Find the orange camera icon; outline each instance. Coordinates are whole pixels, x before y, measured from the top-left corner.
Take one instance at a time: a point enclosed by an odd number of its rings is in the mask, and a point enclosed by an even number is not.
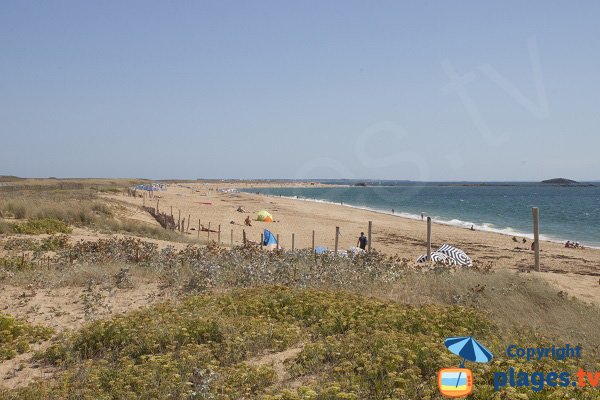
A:
[[[442,395],[455,398],[469,395],[473,389],[473,381],[472,372],[470,369],[462,368],[445,368],[438,371],[438,386]]]

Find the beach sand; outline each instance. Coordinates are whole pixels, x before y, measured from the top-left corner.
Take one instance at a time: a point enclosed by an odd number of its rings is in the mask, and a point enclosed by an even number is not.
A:
[[[242,243],[242,230],[246,231],[247,239],[258,243],[264,228],[279,236],[281,248],[291,249],[293,233],[295,236],[295,248],[312,248],[312,231],[315,231],[315,245],[334,249],[336,226],[340,227],[339,249],[347,249],[356,245],[359,234],[368,230],[368,220],[373,222],[372,248],[389,255],[395,255],[413,261],[426,252],[426,222],[393,215],[339,205],[237,192],[224,193],[217,190],[231,187],[242,188],[273,186],[300,186],[300,183],[237,183],[233,186],[213,183],[176,183],[168,186],[168,190],[155,193],[155,198],[146,199],[146,206],[155,206],[158,199],[160,211],[170,213],[172,207],[176,222],[181,211],[181,218],[190,219],[190,228],[198,229],[198,220],[206,227],[216,230],[221,226],[221,240],[223,245],[229,245],[232,229],[235,246]],[[547,280],[557,287],[557,291],[564,291],[585,301],[600,304],[600,249],[568,249],[558,243],[541,241],[541,273],[531,272],[532,276]],[[465,229],[459,227],[434,223],[432,236],[433,250],[445,242],[462,249],[479,265],[491,264],[493,269],[506,269],[524,273],[534,268],[534,256],[530,248],[531,240],[527,239],[527,243],[514,242],[510,236],[497,233]],[[269,223],[256,221],[256,213],[264,209],[272,213],[275,222]],[[142,198],[118,196],[106,196],[137,205],[142,205]],[[252,227],[244,226],[244,220],[248,215],[252,221]],[[200,241],[206,243],[208,232],[201,232]],[[193,238],[197,238],[197,230],[189,230],[188,235]],[[217,233],[211,232],[210,240],[217,240]],[[248,213],[236,212],[241,205]]]

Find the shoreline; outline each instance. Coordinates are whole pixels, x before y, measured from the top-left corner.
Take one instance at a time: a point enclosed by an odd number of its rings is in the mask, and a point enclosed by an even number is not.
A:
[[[252,192],[247,187],[240,190],[237,188],[238,193],[246,193],[273,198],[283,198],[291,200],[296,200],[321,204],[326,204],[366,211],[416,221],[421,221],[420,215],[403,212],[391,212],[381,209],[364,206],[359,206],[346,203],[341,204],[333,201],[303,197],[278,195]],[[517,231],[510,227],[502,228],[494,228],[484,226],[486,225],[495,225],[490,223],[479,224],[454,218],[450,220],[441,219],[432,216],[432,223],[458,228],[469,229],[472,224],[475,231],[498,234],[511,237],[526,238],[533,241],[534,235],[531,233]],[[561,238],[540,234],[540,241],[563,245],[568,239]],[[600,246],[590,245],[580,242],[587,249],[600,250]],[[276,189],[279,187],[268,187]]]
[[[340,228],[339,249],[347,250],[356,244],[360,232],[367,232],[368,222],[372,220],[372,249],[391,257],[398,257],[415,266],[417,258],[426,253],[427,224],[419,219],[377,210],[369,210],[351,205],[305,199],[289,198],[256,193],[257,186],[251,185],[227,185],[228,188],[238,188],[237,192],[220,192],[221,184],[198,183],[190,185],[170,185],[166,191],[155,193],[163,210],[173,208],[173,213],[191,220],[197,229],[199,223],[222,229],[222,245],[242,245],[243,234],[251,241],[258,242],[265,228],[280,237],[280,244],[283,249],[290,249],[294,237],[296,249],[310,249],[314,239],[314,245],[334,249],[336,228]],[[432,243],[435,248],[443,244],[448,244],[464,250],[480,267],[495,270],[509,270],[518,273],[531,273],[530,278],[539,277],[551,282],[560,290],[576,295],[583,300],[600,304],[599,278],[600,274],[600,250],[588,247],[581,249],[565,248],[563,244],[544,240],[541,250],[541,273],[533,271],[534,255],[530,248],[531,240],[514,242],[509,234],[480,230],[472,231],[463,227],[435,222],[433,226]],[[261,210],[266,210],[273,215],[274,223],[257,222],[256,214]],[[106,195],[139,207],[143,204],[142,198]],[[190,238],[206,244],[207,233],[187,232]],[[281,183],[261,186],[281,187]],[[244,222],[248,217],[252,223],[249,227]],[[211,234],[210,239],[218,239]],[[240,206],[244,212],[237,211]]]

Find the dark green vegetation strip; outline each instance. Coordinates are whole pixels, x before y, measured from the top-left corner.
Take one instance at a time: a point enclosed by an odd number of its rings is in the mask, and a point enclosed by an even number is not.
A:
[[[67,234],[72,232],[72,228],[60,220],[49,218],[43,218],[41,219],[36,219],[21,223],[7,222],[2,222],[0,225],[0,233],[25,234],[31,235],[44,234],[57,234],[55,233]]]

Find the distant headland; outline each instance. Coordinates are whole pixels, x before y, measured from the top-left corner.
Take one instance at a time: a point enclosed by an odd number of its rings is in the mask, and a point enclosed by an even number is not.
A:
[[[594,186],[594,185],[587,183],[581,183],[570,179],[562,178],[552,178],[554,179],[550,179],[541,181],[542,184],[558,185],[565,186]]]
[[[572,180],[564,178],[552,178],[554,179],[550,179],[541,181],[541,183],[548,184],[579,184],[579,182]]]

